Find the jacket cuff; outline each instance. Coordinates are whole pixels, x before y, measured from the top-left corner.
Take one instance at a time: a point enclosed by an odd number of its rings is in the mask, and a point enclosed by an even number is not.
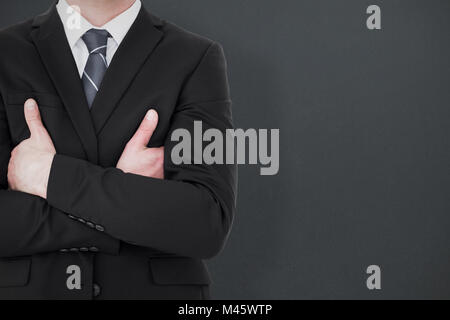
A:
[[[76,196],[80,190],[81,178],[79,165],[84,163],[82,160],[76,159],[66,156],[56,154],[51,167],[47,189],[47,201],[49,205],[62,211],[71,219],[76,220],[74,223],[81,223],[86,225],[86,227],[96,230],[97,234],[93,240],[96,243],[86,243],[85,247],[92,252],[101,252],[114,255],[119,254],[120,248],[120,240],[114,238],[105,233],[103,227],[89,220],[81,213],[74,212],[71,208],[76,207]]]

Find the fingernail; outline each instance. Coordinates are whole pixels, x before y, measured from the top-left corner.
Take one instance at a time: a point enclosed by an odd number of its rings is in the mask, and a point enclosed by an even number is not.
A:
[[[25,107],[29,110],[35,109],[34,108],[36,103],[35,102],[33,99],[28,99],[25,103]]]
[[[149,120],[153,120],[154,117],[156,112],[154,109],[150,109],[147,113],[146,115],[146,119]]]

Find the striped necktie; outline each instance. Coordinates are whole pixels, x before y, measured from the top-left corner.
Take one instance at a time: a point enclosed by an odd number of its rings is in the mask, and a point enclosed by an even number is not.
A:
[[[89,108],[90,109],[101,84],[104,75],[108,67],[106,59],[107,44],[108,38],[110,35],[107,30],[91,29],[82,36],[82,38],[87,47],[89,52],[89,56],[83,73],[82,80],[83,85]]]

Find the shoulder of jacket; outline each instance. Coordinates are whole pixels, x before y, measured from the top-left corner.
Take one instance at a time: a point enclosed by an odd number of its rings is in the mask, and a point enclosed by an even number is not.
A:
[[[159,23],[160,30],[164,33],[164,37],[169,41],[177,46],[186,50],[193,51],[197,51],[200,53],[204,53],[207,49],[213,45],[218,43],[215,41],[206,37],[190,31],[171,22],[158,18],[156,18]]]

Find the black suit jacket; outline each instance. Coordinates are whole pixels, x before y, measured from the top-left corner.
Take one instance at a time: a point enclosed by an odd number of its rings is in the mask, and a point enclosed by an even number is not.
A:
[[[92,107],[89,111],[77,69],[55,6],[47,12],[29,21],[4,29],[0,34],[0,299],[88,299],[92,298],[175,299],[199,299],[208,297],[210,280],[203,259],[212,257],[220,251],[229,233],[235,208],[236,186],[236,167],[229,165],[174,165],[170,158],[170,133],[178,127],[193,131],[193,120],[202,120],[204,129],[210,127],[222,130],[232,127],[231,110],[224,55],[220,45],[154,17],[143,8],[111,62]],[[7,167],[12,149],[30,135],[24,118],[23,103],[30,97],[37,99],[43,121],[55,145],[57,152],[50,174],[47,200],[24,193],[7,190]],[[159,125],[150,142],[149,147],[166,146],[164,181],[126,173],[114,168],[126,144],[133,135],[150,106],[159,112]],[[81,268],[82,289],[69,290],[66,285],[67,267],[75,264]]]

